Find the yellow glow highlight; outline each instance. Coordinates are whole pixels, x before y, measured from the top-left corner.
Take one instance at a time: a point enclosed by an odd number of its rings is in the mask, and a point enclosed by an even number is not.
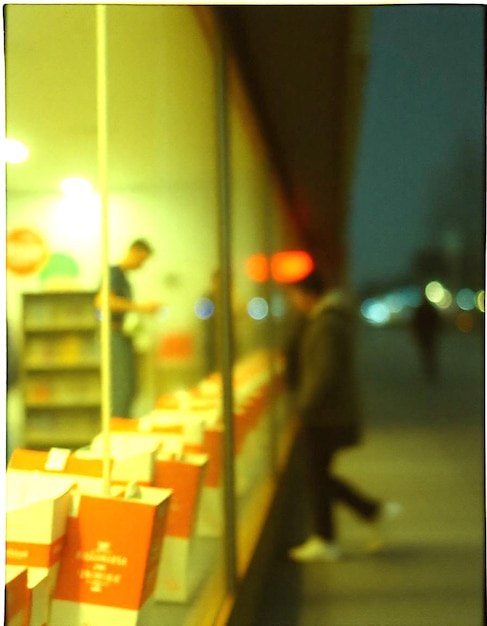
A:
[[[443,299],[445,294],[445,290],[443,286],[437,281],[431,281],[425,288],[425,294],[427,299],[431,302],[435,304],[439,304]]]
[[[436,281],[431,281],[425,288],[425,295],[428,300],[433,304],[442,309],[447,309],[452,305],[453,299],[452,295],[448,289],[444,288],[440,282]]]
[[[24,162],[29,156],[29,151],[27,147],[21,142],[15,139],[8,139],[8,138],[4,140],[4,153],[6,162],[12,164],[16,164]]]
[[[61,183],[61,189],[64,194],[69,198],[84,198],[90,195],[92,191],[92,186],[90,182],[85,179],[77,177],[72,177],[64,179]]]
[[[476,300],[477,307],[480,312],[485,313],[485,292],[486,291],[482,290],[477,293]]]
[[[436,303],[439,308],[445,309],[449,308],[452,304],[453,300],[451,293],[446,289],[444,289],[442,297],[440,301]]]

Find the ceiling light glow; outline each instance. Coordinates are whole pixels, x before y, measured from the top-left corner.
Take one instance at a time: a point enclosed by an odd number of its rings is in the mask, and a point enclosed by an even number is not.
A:
[[[27,147],[21,142],[15,139],[10,139],[8,138],[4,140],[4,153],[6,162],[12,164],[16,164],[24,162],[29,156],[29,151]]]
[[[65,179],[61,183],[61,190],[67,197],[72,198],[77,198],[86,197],[91,194],[92,190],[92,186],[90,182],[85,179],[77,177],[70,177]]]

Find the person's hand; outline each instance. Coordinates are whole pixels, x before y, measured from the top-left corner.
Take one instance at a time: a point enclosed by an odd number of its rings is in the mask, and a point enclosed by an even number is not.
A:
[[[162,302],[148,302],[144,303],[138,303],[137,308],[140,312],[150,314],[154,313],[162,306]]]

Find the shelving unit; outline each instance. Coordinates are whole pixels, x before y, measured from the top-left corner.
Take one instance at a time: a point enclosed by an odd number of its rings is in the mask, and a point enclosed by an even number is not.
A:
[[[41,448],[54,446],[77,447],[87,444],[100,428],[100,358],[98,325],[93,304],[95,293],[91,291],[71,291],[23,293],[23,390],[26,426],[26,445],[32,448]]]

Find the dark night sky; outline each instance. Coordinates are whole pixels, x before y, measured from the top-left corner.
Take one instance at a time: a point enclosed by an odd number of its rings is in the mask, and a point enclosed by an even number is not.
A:
[[[428,246],[441,246],[452,229],[459,233],[462,244],[473,243],[483,254],[484,178],[484,133],[483,7],[478,5],[426,5],[420,6],[381,6],[374,9],[370,62],[353,203],[353,213],[350,236],[352,255],[352,282],[359,289],[372,280],[390,280],[408,273],[417,252]]]

